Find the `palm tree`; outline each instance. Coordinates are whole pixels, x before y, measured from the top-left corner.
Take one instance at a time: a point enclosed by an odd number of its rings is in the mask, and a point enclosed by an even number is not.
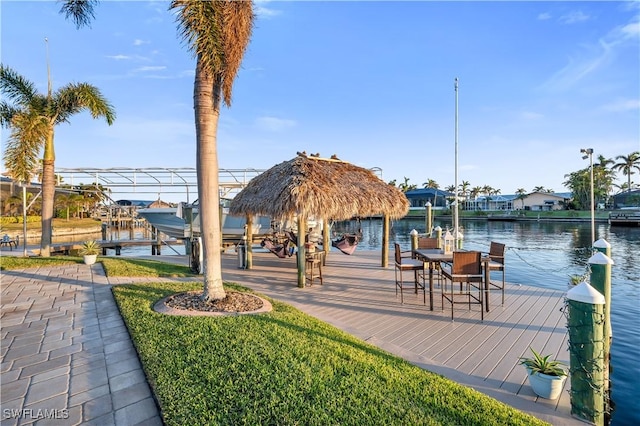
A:
[[[517,199],[522,201],[522,208],[524,211],[524,201],[526,197],[527,193],[527,192],[524,188],[520,188],[516,190],[515,194],[517,195]]]
[[[56,125],[69,122],[71,116],[84,110],[88,110],[94,118],[103,117],[110,126],[116,117],[113,108],[102,95],[98,88],[87,83],[74,83],[68,84],[53,92],[50,84],[46,95],[37,92],[34,84],[7,66],[0,65],[0,89],[9,102],[3,100],[0,105],[0,121],[3,127],[11,128],[11,134],[5,152],[5,167],[15,176],[19,176],[20,180],[28,178],[28,170],[37,160],[37,156],[42,149],[42,223],[41,256],[49,258],[52,235],[52,221],[54,210],[55,180],[54,172],[55,168],[54,131]]]
[[[212,1],[186,0],[173,0],[168,9],[178,11],[177,21],[185,42],[196,57],[196,69],[194,87],[194,101],[196,136],[196,163],[203,249],[204,281],[203,299],[207,301],[221,300],[226,297],[222,281],[220,244],[221,236],[219,209],[219,193],[217,147],[217,131],[221,103],[231,106],[232,87],[251,36],[254,20],[253,3],[249,1],[218,0]],[[97,0],[82,1],[66,0],[61,11],[73,19],[78,27],[86,25],[91,21]]]
[[[640,172],[640,151],[636,151],[629,154],[628,156],[620,155],[616,157],[616,160],[622,160],[612,166],[612,170],[621,171],[627,176],[627,191],[631,191],[631,175],[635,173],[634,169]]]
[[[252,1],[239,1],[219,0],[213,1],[173,0],[169,9],[178,11],[177,20],[183,37],[189,48],[196,56],[196,63],[194,91],[196,138],[196,163],[200,214],[204,255],[204,284],[203,299],[207,301],[220,300],[226,297],[222,281],[220,244],[221,238],[219,211],[219,171],[217,153],[217,132],[221,102],[231,106],[232,86],[249,43],[255,17]]]

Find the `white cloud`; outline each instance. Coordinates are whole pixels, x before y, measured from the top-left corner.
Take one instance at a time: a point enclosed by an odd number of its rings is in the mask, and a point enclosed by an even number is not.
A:
[[[590,19],[590,16],[585,14],[581,11],[573,11],[566,15],[564,15],[559,18],[560,22],[567,24],[572,24],[586,21]]]
[[[149,72],[165,70],[168,67],[164,66],[143,66],[135,69],[131,72]]]
[[[139,46],[145,44],[150,44],[148,43],[150,42],[139,39],[135,39],[133,43],[134,46]]]
[[[573,86],[583,78],[603,67],[610,62],[615,55],[617,49],[621,46],[628,43],[638,43],[640,32],[640,24],[638,21],[638,16],[634,16],[630,22],[622,25],[616,26],[595,42],[588,44],[582,46],[582,50],[578,52],[568,59],[568,64],[563,68],[558,71],[542,85],[542,88],[554,90],[561,90]]]
[[[270,0],[255,0],[254,5],[255,5],[254,10],[256,14],[260,17],[267,19],[275,17],[282,14],[282,11],[266,7],[267,4],[270,3]]]
[[[523,111],[521,114],[521,118],[525,119],[526,120],[536,120],[544,117],[543,114],[538,113],[529,111]]]
[[[273,131],[281,131],[293,127],[297,124],[294,120],[277,118],[278,117],[264,116],[256,119],[256,125],[260,128],[264,130]]]
[[[131,57],[126,55],[119,54],[117,55],[109,55],[106,57],[112,59],[117,60],[127,60],[131,59]]]
[[[603,106],[602,109],[606,111],[613,112],[620,112],[636,110],[640,110],[640,99],[621,99],[614,102]]]
[[[537,18],[539,20],[547,20],[552,18],[552,16],[550,13],[546,12],[542,13],[540,13]]]

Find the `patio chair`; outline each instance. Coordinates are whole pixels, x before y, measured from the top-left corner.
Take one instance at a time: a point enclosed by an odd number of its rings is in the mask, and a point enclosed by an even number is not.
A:
[[[437,249],[438,247],[438,240],[437,238],[425,237],[420,237],[418,238],[417,247],[419,249]]]
[[[414,284],[415,294],[418,294],[418,290],[419,288],[423,290],[423,301],[426,305],[425,272],[424,274],[425,269],[423,261],[412,258],[411,255],[407,255],[403,256],[403,253],[412,253],[409,251],[401,251],[399,243],[395,243],[395,272],[396,294],[397,295],[399,288],[401,296],[401,303],[403,303],[403,289],[404,291],[403,271],[412,271],[414,274]],[[422,280],[420,283],[420,277]]]
[[[488,286],[489,290],[501,290],[502,294],[502,305],[504,305],[505,295],[505,263],[504,259],[505,251],[505,244],[491,241],[488,256],[490,260],[487,264],[490,271],[502,271],[502,282],[496,282],[489,280]]]
[[[472,303],[480,305],[481,317],[483,321],[483,285],[484,277],[482,267],[482,254],[478,251],[455,251],[453,254],[453,259],[450,265],[441,265],[441,274],[443,278],[442,291],[442,308],[444,311],[444,304],[446,299],[451,305],[451,318],[454,319],[454,303],[468,303],[470,311]],[[454,283],[460,283],[460,291],[454,291]],[[450,287],[446,284],[450,280]],[[477,297],[474,290],[478,290]]]

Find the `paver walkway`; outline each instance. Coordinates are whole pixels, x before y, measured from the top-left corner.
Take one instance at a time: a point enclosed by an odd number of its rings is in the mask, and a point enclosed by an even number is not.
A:
[[[1,425],[76,425],[80,424],[103,425],[162,425],[157,406],[149,387],[127,330],[120,315],[101,265],[74,264],[61,267],[47,267],[24,270],[1,271],[1,307],[0,312],[1,330],[0,399],[2,406]]]

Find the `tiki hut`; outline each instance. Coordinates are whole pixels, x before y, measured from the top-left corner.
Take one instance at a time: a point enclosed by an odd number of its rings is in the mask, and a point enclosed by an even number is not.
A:
[[[329,220],[346,220],[356,217],[367,217],[377,215],[383,215],[385,222],[385,231],[383,237],[382,267],[387,265],[388,247],[388,221],[406,216],[409,208],[409,203],[404,193],[395,187],[386,183],[369,170],[338,159],[334,156],[327,158],[299,153],[295,158],[278,164],[254,178],[232,201],[230,207],[230,215],[266,215],[280,220],[298,218],[298,241],[304,241],[306,218],[322,219],[327,224]],[[298,260],[298,285],[304,287],[304,247],[300,244]],[[328,232],[324,234],[324,247],[328,247]]]

